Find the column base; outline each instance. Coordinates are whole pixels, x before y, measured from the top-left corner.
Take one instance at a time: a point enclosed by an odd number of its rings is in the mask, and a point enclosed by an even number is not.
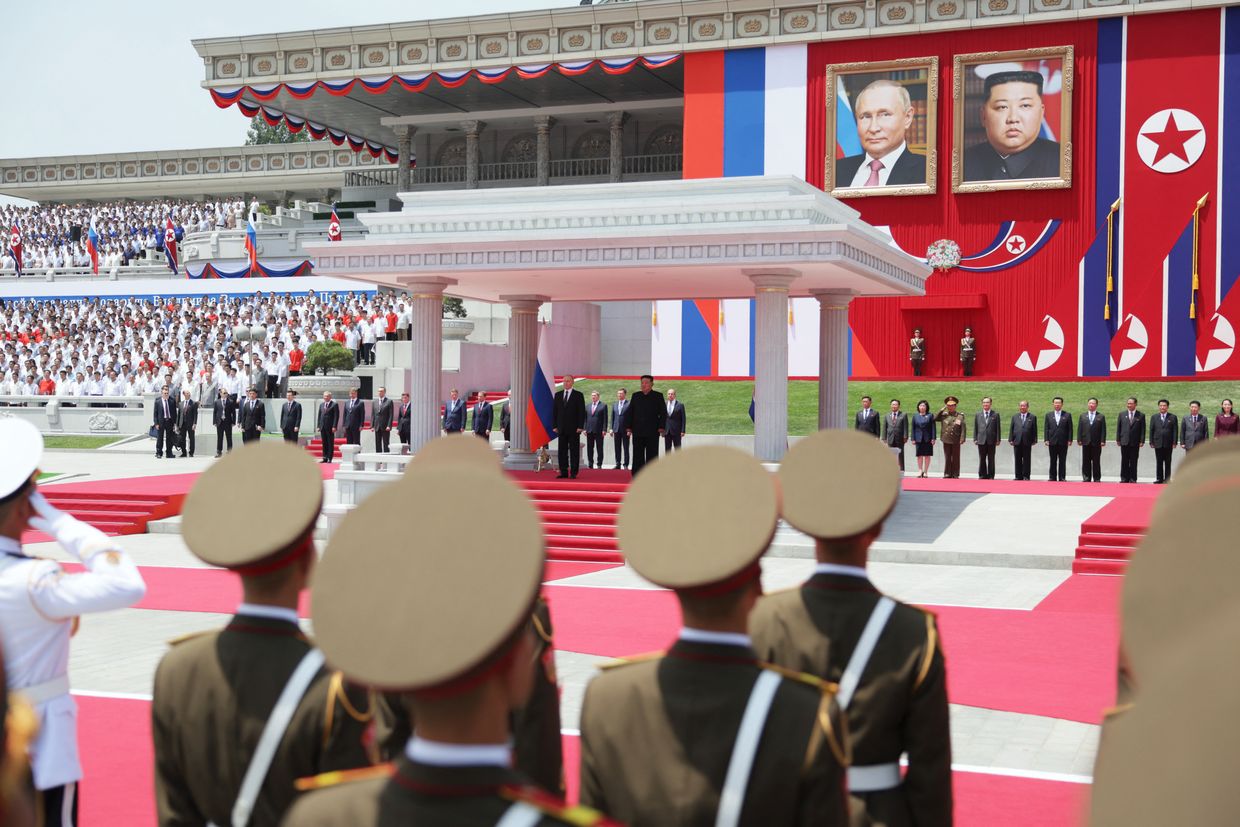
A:
[[[528,451],[509,449],[503,459],[503,466],[505,470],[522,471],[535,471],[537,468],[537,457],[534,452]]]

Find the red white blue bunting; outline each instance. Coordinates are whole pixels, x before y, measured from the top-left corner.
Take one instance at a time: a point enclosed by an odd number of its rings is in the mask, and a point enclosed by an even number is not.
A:
[[[278,278],[308,276],[313,274],[313,263],[308,260],[280,260],[266,263],[258,262],[256,267],[251,270],[249,262],[241,262],[236,269],[222,269],[225,265],[208,262],[195,262],[187,263],[185,268],[188,279],[230,279],[260,277]]]

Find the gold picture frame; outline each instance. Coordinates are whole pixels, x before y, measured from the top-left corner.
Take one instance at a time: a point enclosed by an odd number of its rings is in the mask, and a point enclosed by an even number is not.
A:
[[[824,160],[824,190],[837,197],[906,196],[936,193],[937,171],[937,117],[939,90],[938,57],[928,56],[885,61],[831,64],[826,67],[825,111],[827,136]],[[865,173],[860,171],[867,156],[871,157],[860,134],[845,133],[843,145],[860,147],[860,151],[836,159],[836,148],[841,145],[838,129],[859,130],[857,116],[853,114],[851,123],[844,123],[838,112],[842,94],[848,113],[855,113],[861,93],[877,81],[887,81],[900,88],[913,114],[898,136],[905,147],[884,179],[899,178],[897,183],[866,186],[854,184]],[[871,143],[891,143],[886,130],[875,127]]]
[[[1072,111],[1074,80],[1074,46],[1065,46],[955,55],[953,66],[953,114],[952,191],[956,193],[991,192],[1005,190],[1037,190],[1070,188],[1072,184]],[[1021,72],[1041,74],[1042,83],[1037,84],[1036,101],[1044,109],[1035,131],[1030,120],[1022,120],[1018,114],[1003,121],[1011,127],[1006,134],[999,132],[1001,112],[1012,112],[1013,107],[1000,106],[988,107],[987,79],[999,74]],[[1044,96],[1058,95],[1058,133],[1055,141],[1041,136],[1041,128],[1046,121]],[[1022,171],[1032,171],[1028,176],[1014,175],[1009,165],[1014,154],[1021,158]],[[1012,95],[1020,94],[1021,81],[1015,80],[1005,86]],[[1024,147],[1005,154],[994,145],[997,140],[1007,150],[1025,141]],[[1058,163],[1054,162],[1049,145],[1058,144]],[[1033,61],[1039,64],[1038,71],[1028,66]],[[1048,91],[1057,79],[1057,91]]]

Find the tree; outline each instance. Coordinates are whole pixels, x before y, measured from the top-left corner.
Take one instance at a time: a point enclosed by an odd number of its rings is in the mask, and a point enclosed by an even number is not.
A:
[[[286,124],[283,120],[275,126],[271,126],[260,116],[253,116],[244,145],[284,144],[289,143],[304,142],[309,140],[308,132],[304,128],[297,133],[290,132]]]
[[[302,375],[312,375],[321,369],[351,372],[355,366],[355,359],[352,353],[337,341],[328,340],[311,344],[307,351],[302,367]]]
[[[467,313],[461,298],[444,296],[443,301],[443,306],[442,317],[447,318],[465,318]]]

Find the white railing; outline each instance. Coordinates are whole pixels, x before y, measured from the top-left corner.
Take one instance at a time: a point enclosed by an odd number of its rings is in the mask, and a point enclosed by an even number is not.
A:
[[[160,262],[150,262],[136,265],[105,267],[101,264],[98,275],[93,272],[91,267],[31,268],[24,268],[20,281],[46,281],[50,282],[67,281],[117,280],[140,279],[161,279],[173,277],[166,263]],[[14,269],[0,269],[0,281],[18,281]]]

